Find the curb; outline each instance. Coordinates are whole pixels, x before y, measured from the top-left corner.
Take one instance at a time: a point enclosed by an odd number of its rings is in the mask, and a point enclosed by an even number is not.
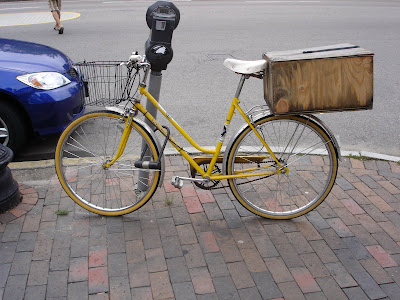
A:
[[[8,164],[8,166],[11,170],[15,170],[32,169],[43,168],[54,167],[55,165],[54,159],[49,159],[51,160],[30,161],[22,162],[12,162]]]
[[[12,170],[35,169],[54,167],[55,163],[54,158],[49,160],[32,161],[20,162],[12,162],[7,165]],[[364,151],[341,151],[342,157],[355,156],[360,156],[373,159],[388,161],[396,162],[400,162],[400,157],[387,155],[376,153]],[[170,156],[174,155],[178,155],[178,152],[174,149],[165,149],[164,155]],[[194,148],[189,147],[184,149],[191,154],[197,154],[202,153]],[[207,148],[213,148],[211,147],[204,147]]]

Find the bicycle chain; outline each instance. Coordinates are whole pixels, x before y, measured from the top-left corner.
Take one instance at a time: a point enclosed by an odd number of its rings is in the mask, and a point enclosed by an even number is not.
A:
[[[209,187],[197,182],[194,182],[196,186],[197,186],[205,190],[215,190],[229,187],[229,185],[223,185],[220,187],[216,187],[221,184],[222,184],[222,180],[218,180],[220,181],[212,181],[217,183]],[[236,185],[240,185],[250,183],[256,181],[273,176],[274,175],[266,175],[266,176],[248,181],[248,182],[239,183]],[[269,160],[271,161],[265,161],[262,163],[272,163],[276,162],[273,160]],[[198,174],[194,169],[195,173],[196,174],[191,173],[192,178],[195,178],[195,175]],[[217,167],[219,171],[221,169],[217,166],[214,167]],[[200,163],[199,165],[203,164],[207,164],[205,163]],[[247,164],[245,163],[238,163],[241,164]]]

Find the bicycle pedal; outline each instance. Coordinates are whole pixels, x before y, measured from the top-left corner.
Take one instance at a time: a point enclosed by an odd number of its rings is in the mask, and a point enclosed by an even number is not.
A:
[[[173,176],[171,182],[172,185],[176,188],[181,189],[183,186],[183,180],[177,176]]]

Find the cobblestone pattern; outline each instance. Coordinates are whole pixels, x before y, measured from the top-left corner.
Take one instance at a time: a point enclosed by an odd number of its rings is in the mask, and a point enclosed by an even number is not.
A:
[[[315,210],[302,217],[287,221],[261,219],[242,209],[227,189],[209,191],[199,190],[187,182],[181,190],[174,189],[169,182],[172,175],[187,175],[187,167],[179,157],[166,157],[167,171],[163,188],[158,190],[152,200],[138,211],[122,217],[102,217],[87,212],[79,207],[62,191],[57,179],[52,180],[48,186],[25,190],[22,205],[31,205],[36,196],[36,204],[20,216],[13,214],[14,218],[1,216],[0,235],[0,299],[94,299],[297,299],[400,299],[400,166],[396,163],[372,160],[364,161],[345,159],[340,165],[337,182],[328,198]],[[69,210],[67,215],[54,214],[58,209]],[[166,205],[171,199],[173,205]]]

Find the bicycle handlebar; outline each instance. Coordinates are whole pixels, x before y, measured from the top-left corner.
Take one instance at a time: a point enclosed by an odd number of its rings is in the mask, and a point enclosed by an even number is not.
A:
[[[132,54],[129,58],[129,62],[136,63],[143,60],[143,56],[136,54]]]

